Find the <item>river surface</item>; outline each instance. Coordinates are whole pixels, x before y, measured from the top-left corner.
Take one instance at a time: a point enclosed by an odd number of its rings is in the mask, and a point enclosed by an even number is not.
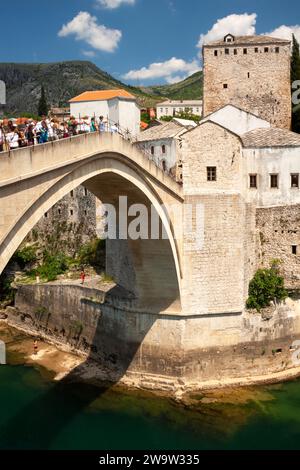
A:
[[[237,449],[300,449],[300,380],[280,385],[256,388],[249,390],[234,391],[220,398],[220,391],[217,400],[215,394],[195,395],[192,407],[183,406],[170,399],[155,397],[149,394],[123,392],[109,389],[103,390],[89,384],[77,383],[55,383],[38,369],[32,367],[16,365],[18,366],[0,366],[0,449],[44,449],[149,450],[153,449],[166,450]]]

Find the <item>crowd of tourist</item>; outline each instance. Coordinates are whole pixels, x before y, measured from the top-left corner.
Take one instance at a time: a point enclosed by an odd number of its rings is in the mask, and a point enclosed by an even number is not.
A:
[[[108,123],[102,115],[98,119],[93,116],[90,120],[87,116],[77,120],[73,117],[66,121],[61,122],[55,118],[51,119],[45,116],[38,121],[32,119],[10,120],[0,121],[0,152],[17,149],[17,148],[31,146],[55,141],[61,139],[71,137],[80,134],[92,132],[109,132],[114,133],[118,132],[118,125],[113,123]]]

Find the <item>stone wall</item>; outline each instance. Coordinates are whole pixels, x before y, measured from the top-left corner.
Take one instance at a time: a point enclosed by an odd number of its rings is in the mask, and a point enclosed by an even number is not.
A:
[[[210,317],[180,316],[161,314],[152,314],[134,309],[131,297],[118,287],[106,294],[98,290],[75,286],[47,284],[47,285],[19,286],[16,298],[16,309],[8,308],[10,324],[59,344],[68,345],[97,361],[108,370],[115,372],[115,380],[119,380],[125,376],[131,378],[134,384],[142,387],[163,388],[168,384],[169,389],[223,385],[233,379],[253,381],[269,374],[286,371],[292,375],[295,368],[293,342],[300,338],[300,304],[289,299],[285,304],[272,308],[264,315],[252,312],[245,312],[239,315],[218,315]]]
[[[201,206],[203,210],[203,225],[202,229],[204,233],[203,246],[195,250],[188,236],[191,228],[186,220],[184,230],[185,235],[184,246],[183,292],[182,296],[183,312],[190,314],[219,314],[243,312],[246,301],[249,281],[255,268],[255,212],[252,206],[246,202],[243,196],[243,164],[241,154],[241,144],[238,138],[230,132],[214,123],[206,122],[183,136],[183,186],[185,197],[185,205]],[[208,181],[207,174],[207,166],[216,167],[217,176],[216,181]]]
[[[33,243],[37,242],[43,249],[51,251],[62,251],[66,254],[73,256],[77,253],[81,246],[97,236],[96,209],[96,199],[94,195],[88,191],[82,186],[72,191],[51,208],[36,225],[26,238],[24,243]]]
[[[254,44],[241,46],[225,43],[221,46],[204,46],[204,117],[229,103],[234,104],[267,120],[277,127],[291,129],[291,98],[290,75],[290,44],[280,44],[268,45],[269,52],[264,52],[265,45]],[[279,53],[275,53],[275,47],[279,47]],[[225,54],[225,48],[229,50],[229,55]],[[247,54],[243,53],[243,48],[247,48]],[[260,49],[258,53],[254,52],[256,48]],[[238,51],[234,56],[234,49]],[[217,57],[214,52],[218,51]]]
[[[188,132],[182,137],[183,141],[182,157],[183,163],[183,185],[184,193],[193,194],[203,191],[217,192],[221,190],[238,191],[242,191],[242,176],[243,168],[241,143],[238,137],[217,124],[211,122],[207,122]],[[215,182],[207,181],[207,167],[211,166],[217,167],[217,179]]]
[[[282,262],[282,270],[288,287],[300,288],[300,232],[299,228],[300,220],[300,205],[297,205],[267,208],[260,208],[256,210],[257,214],[256,218],[258,238],[257,264],[265,267],[269,267],[270,263],[273,259],[280,259]],[[296,247],[296,254],[293,253],[292,246]]]

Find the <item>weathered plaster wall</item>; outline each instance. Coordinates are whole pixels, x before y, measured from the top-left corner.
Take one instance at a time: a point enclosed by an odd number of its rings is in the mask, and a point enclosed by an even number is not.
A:
[[[280,206],[300,203],[300,188],[292,188],[291,183],[291,174],[300,174],[300,147],[288,147],[276,148],[271,148],[243,149],[244,172],[243,177],[243,186],[247,191],[247,200],[254,203],[258,207]],[[279,188],[270,188],[270,174],[278,174]],[[257,174],[257,189],[250,188],[249,174]]]
[[[270,123],[265,120],[261,119],[250,113],[246,113],[242,110],[232,105],[226,105],[225,107],[220,109],[216,112],[202,119],[201,123],[205,122],[208,120],[212,121],[239,135],[241,135],[252,130],[260,128],[269,128],[271,127]]]

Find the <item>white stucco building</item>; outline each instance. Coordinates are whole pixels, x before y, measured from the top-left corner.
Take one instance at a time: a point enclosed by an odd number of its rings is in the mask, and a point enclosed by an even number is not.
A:
[[[122,129],[127,130],[132,134],[135,135],[140,131],[140,110],[137,104],[135,96],[132,95],[125,90],[119,89],[121,90],[112,90],[90,91],[85,92],[78,96],[70,100],[70,109],[71,115],[78,119],[88,116],[90,118],[103,116],[105,121],[112,123],[117,123]]]
[[[180,182],[182,178],[181,145],[181,135],[183,134],[189,129],[191,129],[198,125],[193,121],[175,118],[172,121],[156,126],[150,128],[140,133],[137,138],[137,145],[143,150],[166,172],[173,175]]]
[[[176,114],[183,112],[188,112],[198,116],[202,116],[202,100],[188,100],[176,101],[168,100],[161,103],[158,103],[156,108],[157,118],[158,120],[163,116],[176,116]]]
[[[268,122],[233,105],[227,105],[203,119],[200,123],[200,127],[208,123],[213,123],[239,138],[240,143],[241,161],[242,166],[239,170],[239,177],[236,181],[236,186],[231,188],[242,192],[247,202],[253,203],[258,207],[283,206],[293,204],[300,204],[300,135],[287,130],[274,127]],[[211,165],[216,167],[216,179],[227,176],[220,173],[222,169],[216,158],[215,164],[211,161]],[[233,149],[233,161],[238,158]]]

